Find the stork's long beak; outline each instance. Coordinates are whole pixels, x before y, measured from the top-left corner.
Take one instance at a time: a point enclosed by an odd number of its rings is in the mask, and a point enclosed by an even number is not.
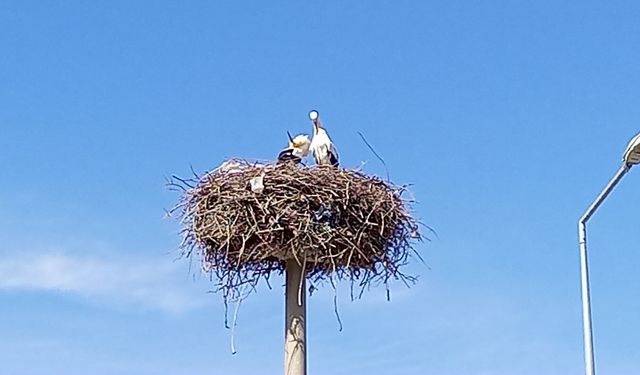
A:
[[[315,134],[316,134],[320,131],[319,130],[323,128],[323,125],[319,117],[318,116],[313,122],[315,130]]]
[[[287,131],[287,133],[290,143],[293,144],[293,138],[289,131]]]

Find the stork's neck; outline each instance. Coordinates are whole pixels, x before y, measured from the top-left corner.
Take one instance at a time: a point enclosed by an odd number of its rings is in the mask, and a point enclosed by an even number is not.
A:
[[[327,136],[326,130],[319,126],[316,126],[315,129],[315,136],[321,136],[319,137],[326,136]]]

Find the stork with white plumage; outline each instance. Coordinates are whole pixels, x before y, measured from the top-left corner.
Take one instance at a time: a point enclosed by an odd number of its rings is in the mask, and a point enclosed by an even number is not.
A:
[[[307,157],[310,147],[311,142],[306,134],[300,134],[294,137],[293,138],[289,132],[287,132],[289,139],[289,146],[281,151],[278,156],[278,163],[288,162],[289,161],[297,164],[301,163],[303,158]]]
[[[332,165],[335,167],[339,167],[339,159],[337,149],[329,137],[320,120],[318,112],[315,110],[311,110],[309,115],[314,127],[314,133],[311,143],[310,148],[315,160],[318,165]]]

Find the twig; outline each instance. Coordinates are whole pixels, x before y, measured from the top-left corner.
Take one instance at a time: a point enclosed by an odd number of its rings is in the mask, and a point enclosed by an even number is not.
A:
[[[388,169],[385,161],[384,160],[375,150],[366,139],[362,133],[358,131],[359,132],[357,132],[367,146],[372,152],[381,162],[384,166],[387,178],[387,181],[390,181],[390,178]]]

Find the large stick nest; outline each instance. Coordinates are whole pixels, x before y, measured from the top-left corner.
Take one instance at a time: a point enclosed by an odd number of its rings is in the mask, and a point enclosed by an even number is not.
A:
[[[184,192],[181,203],[174,210],[179,214],[183,228],[183,240],[181,247],[185,256],[199,255],[205,271],[217,276],[221,289],[237,297],[239,287],[248,284],[253,286],[261,279],[268,281],[271,272],[283,272],[287,260],[294,260],[303,267],[307,279],[311,282],[335,278],[350,280],[364,290],[373,282],[387,282],[391,279],[400,279],[405,282],[415,279],[399,271],[411,254],[418,256],[412,245],[421,238],[418,225],[409,212],[412,200],[405,198],[407,187],[394,185],[356,170],[340,169],[329,166],[304,167],[289,163],[264,165],[241,160],[232,160],[203,176],[187,180],[174,178],[171,184],[182,188]]]

